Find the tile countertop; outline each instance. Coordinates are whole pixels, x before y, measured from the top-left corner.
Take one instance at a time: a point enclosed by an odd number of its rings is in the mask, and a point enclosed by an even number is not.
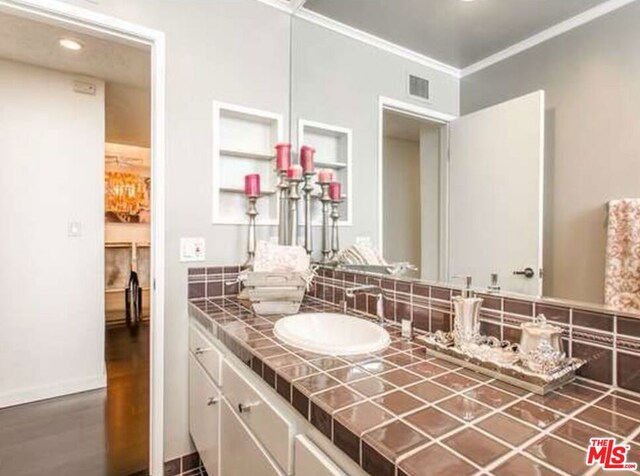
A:
[[[462,475],[480,474],[511,475],[600,474],[598,468],[585,466],[585,456],[589,438],[613,436],[631,447],[627,462],[640,462],[640,396],[579,379],[544,398],[430,356],[421,344],[400,340],[398,325],[388,327],[392,338],[390,346],[376,354],[336,357],[313,354],[280,343],[273,333],[273,324],[279,317],[259,317],[233,298],[191,299],[189,313],[208,329],[328,438],[367,472],[375,476]],[[337,312],[337,306],[307,297],[299,312]],[[619,474],[640,474],[624,470]]]

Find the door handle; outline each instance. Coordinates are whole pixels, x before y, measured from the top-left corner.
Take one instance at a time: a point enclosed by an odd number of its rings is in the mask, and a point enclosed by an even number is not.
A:
[[[214,397],[210,397],[209,399],[208,397],[207,404],[208,406],[217,405],[217,404],[219,401],[219,399]]]
[[[248,413],[250,412],[252,407],[256,406],[256,404],[245,404],[239,403],[238,406],[238,411],[240,414],[244,413]]]
[[[534,277],[535,276],[535,272],[531,267],[527,267],[522,270],[513,272],[513,275],[523,276],[526,278],[530,279]]]

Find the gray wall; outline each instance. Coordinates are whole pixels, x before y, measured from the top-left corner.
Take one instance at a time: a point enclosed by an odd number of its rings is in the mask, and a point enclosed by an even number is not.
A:
[[[97,10],[103,13],[165,32],[167,44],[167,85],[166,124],[167,135],[166,200],[166,244],[167,286],[166,290],[165,459],[192,451],[188,434],[187,378],[188,320],[186,309],[187,293],[187,264],[178,262],[180,236],[205,236],[207,247],[207,265],[240,262],[245,241],[245,227],[212,226],[211,186],[212,164],[212,100],[219,100],[280,113],[287,117],[289,106],[289,53],[290,21],[288,15],[254,0],[134,0],[113,0],[96,5],[80,0],[75,0],[76,5]]]
[[[420,222],[421,226],[422,256],[419,265],[421,278],[434,281],[439,279],[440,263],[440,237],[441,231],[440,222],[441,196],[442,192],[440,187],[441,173],[441,130],[443,126],[427,124],[423,124],[420,133],[420,189],[421,215]]]
[[[544,265],[545,269],[544,295],[593,302],[602,302],[606,243],[606,202],[611,199],[640,196],[640,89],[637,82],[640,76],[640,1],[629,5],[461,80],[461,112],[465,114],[539,89],[546,90],[547,150]]]
[[[383,256],[390,262],[398,262],[407,261],[420,267],[421,259],[421,172],[420,142],[388,137],[384,137],[383,148],[383,217]]]
[[[414,101],[407,96],[406,79],[408,72],[431,79],[432,102],[428,107],[446,113],[457,114],[459,103],[459,84],[458,79],[404,59],[296,17],[293,22],[291,114],[293,131],[297,130],[297,120],[301,118],[351,128],[353,132],[353,226],[342,229],[341,242],[343,246],[355,243],[356,237],[370,237],[373,243],[377,244],[379,231],[378,178],[379,117],[378,112],[379,96],[384,96],[425,106],[424,103]],[[296,141],[295,132],[292,136],[292,143]]]

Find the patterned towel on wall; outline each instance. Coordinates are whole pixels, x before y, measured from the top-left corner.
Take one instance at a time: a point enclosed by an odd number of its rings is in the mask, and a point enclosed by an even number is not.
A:
[[[605,304],[619,310],[628,311],[640,311],[640,199],[624,199],[609,201],[607,240],[605,277]]]

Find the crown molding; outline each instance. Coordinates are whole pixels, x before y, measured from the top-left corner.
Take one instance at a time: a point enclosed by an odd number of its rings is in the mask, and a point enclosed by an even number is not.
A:
[[[291,3],[286,0],[256,0],[259,2],[268,5],[277,9],[284,12],[291,14],[292,10]]]
[[[426,56],[373,35],[347,25],[322,15],[309,10],[304,7],[294,13],[295,17],[308,21],[343,35],[380,49],[451,76],[456,78],[460,78],[460,70],[457,68]]]
[[[489,56],[461,70],[461,78],[470,75],[529,49],[562,34],[594,20],[626,5],[634,2],[637,0],[609,0],[545,30],[507,48],[499,52]]]
[[[291,5],[290,8],[292,14],[299,10],[303,7],[307,0],[290,0]]]

